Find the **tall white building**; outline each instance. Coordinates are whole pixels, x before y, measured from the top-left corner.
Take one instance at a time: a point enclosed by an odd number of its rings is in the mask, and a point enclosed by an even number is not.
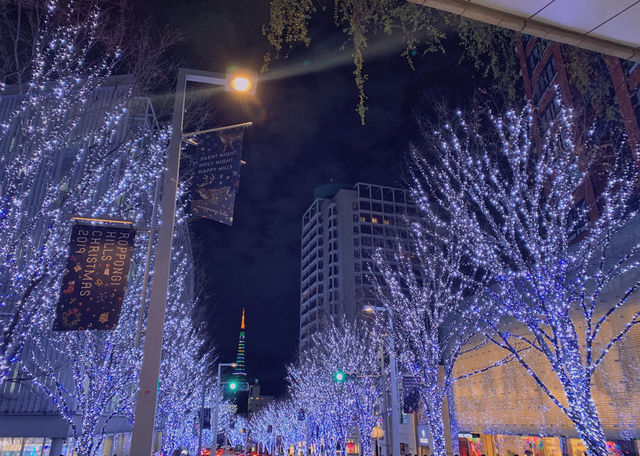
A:
[[[305,349],[308,345],[312,334],[321,327],[323,321],[326,317],[345,314],[349,319],[355,317],[365,304],[375,304],[375,298],[369,275],[373,269],[373,255],[378,248],[390,251],[394,250],[397,242],[409,242],[405,219],[416,216],[416,206],[409,201],[407,190],[364,183],[353,185],[330,184],[315,188],[314,201],[304,215],[302,221],[301,258],[300,339],[300,350]]]

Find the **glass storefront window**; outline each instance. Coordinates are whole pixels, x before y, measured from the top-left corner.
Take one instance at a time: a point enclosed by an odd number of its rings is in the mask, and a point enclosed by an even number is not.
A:
[[[36,438],[0,438],[0,456],[50,456],[51,439],[38,437]]]
[[[0,456],[19,456],[22,448],[22,438],[0,438]]]

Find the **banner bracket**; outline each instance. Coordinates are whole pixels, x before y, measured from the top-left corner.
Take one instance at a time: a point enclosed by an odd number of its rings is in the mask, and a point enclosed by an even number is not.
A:
[[[246,122],[227,126],[212,128],[213,129],[204,130],[188,133],[183,133],[182,136],[183,139],[193,137],[198,135],[222,131],[235,128],[246,127],[252,126],[254,122]]]
[[[98,222],[107,223],[124,224],[133,225],[132,221],[121,220],[101,218],[95,218],[75,216],[72,216],[71,219],[75,221],[81,221]]]

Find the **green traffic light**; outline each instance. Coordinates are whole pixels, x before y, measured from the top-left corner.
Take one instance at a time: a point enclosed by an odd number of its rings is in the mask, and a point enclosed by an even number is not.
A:
[[[340,382],[344,381],[345,377],[343,372],[339,371],[336,371],[334,375],[334,380],[338,382]]]
[[[233,382],[229,383],[229,388],[231,391],[235,391],[237,389],[238,385],[236,382]]]

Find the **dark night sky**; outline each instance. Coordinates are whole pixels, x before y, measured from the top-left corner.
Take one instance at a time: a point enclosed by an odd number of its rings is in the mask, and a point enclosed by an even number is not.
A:
[[[241,120],[252,120],[256,124],[247,130],[243,155],[248,164],[243,168],[233,228],[205,220],[192,222],[193,241],[197,275],[201,281],[200,297],[209,314],[209,330],[217,345],[221,362],[234,361],[242,306],[246,307],[247,333],[246,339],[247,367],[250,378],[259,378],[265,395],[284,393],[285,364],[294,358],[297,347],[299,315],[299,271],[301,216],[312,201],[314,188],[331,180],[342,183],[369,182],[391,185],[399,183],[406,146],[414,130],[416,110],[429,111],[423,95],[459,97],[472,92],[471,69],[458,65],[459,56],[454,45],[447,46],[447,55],[430,54],[418,59],[415,72],[401,55],[402,49],[394,38],[382,35],[370,45],[371,52],[366,61],[368,106],[366,126],[361,126],[355,108],[357,99],[349,47],[339,50],[346,37],[319,22],[310,49],[297,49],[287,61],[274,61],[270,77],[302,71],[298,76],[278,78],[258,84],[257,100]],[[267,44],[260,31],[267,18],[267,0],[232,0],[162,1],[136,0],[140,15],[151,15],[154,21],[171,24],[186,32],[186,37],[179,50],[194,68],[221,72],[230,63],[235,62],[259,69]],[[219,123],[227,123],[221,110]]]

